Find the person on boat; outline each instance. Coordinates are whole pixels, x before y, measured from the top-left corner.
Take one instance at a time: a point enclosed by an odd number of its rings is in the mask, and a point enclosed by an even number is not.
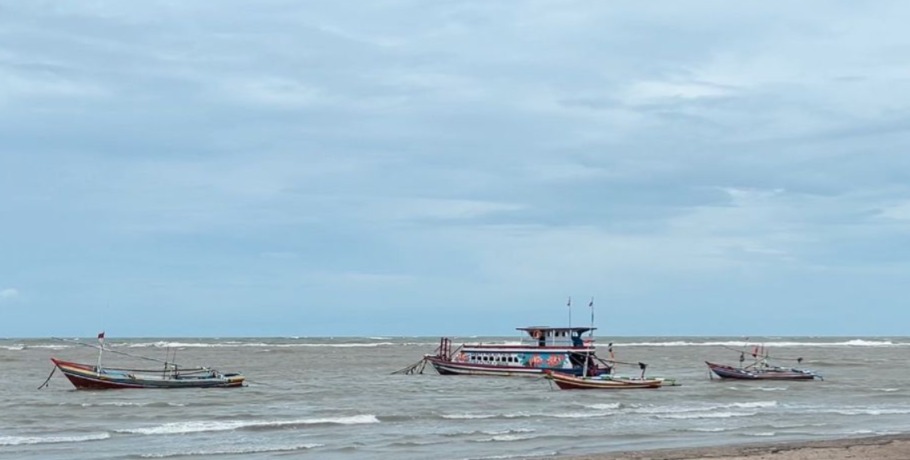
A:
[[[583,341],[580,334],[578,333],[572,335],[572,339],[573,347],[578,348],[584,347],[583,346]]]
[[[540,330],[536,330],[532,333],[532,337],[537,339],[538,341],[538,346],[541,347],[545,347],[546,345],[546,340],[544,332]]]
[[[599,373],[599,369],[597,365],[594,361],[592,357],[589,356],[587,359],[588,360],[587,369],[587,376],[589,377],[593,377],[598,375]]]

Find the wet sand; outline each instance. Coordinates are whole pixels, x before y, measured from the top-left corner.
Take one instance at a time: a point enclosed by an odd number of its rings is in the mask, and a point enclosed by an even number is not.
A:
[[[575,457],[561,457],[562,460],[708,460],[867,460],[910,460],[910,433],[906,434],[820,441],[785,443],[758,443],[745,445],[674,449],[665,449],[579,456]]]

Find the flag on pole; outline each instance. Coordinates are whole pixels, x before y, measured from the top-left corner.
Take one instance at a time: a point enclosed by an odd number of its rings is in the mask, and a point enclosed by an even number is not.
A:
[[[590,301],[588,306],[590,307],[591,311],[591,325],[590,323],[591,329],[589,335],[593,336],[594,320],[594,298],[592,297]]]
[[[105,335],[105,334],[104,330],[97,335],[99,342],[103,343]]]

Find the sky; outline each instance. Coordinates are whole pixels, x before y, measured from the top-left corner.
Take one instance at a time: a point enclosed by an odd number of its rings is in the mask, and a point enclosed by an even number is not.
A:
[[[910,40],[908,2],[622,1],[294,1],[100,0],[68,2],[0,0],[0,337],[79,336],[135,337],[512,335],[519,326],[591,324],[591,298],[600,336],[908,335],[910,266]]]

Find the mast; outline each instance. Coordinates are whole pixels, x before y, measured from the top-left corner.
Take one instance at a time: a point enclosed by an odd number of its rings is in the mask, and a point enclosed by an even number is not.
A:
[[[583,378],[588,375],[588,366],[591,359],[591,347],[593,347],[594,314],[594,298],[592,297],[589,303],[589,307],[591,308],[591,321],[589,333],[589,339],[591,339],[589,343],[585,344],[585,358],[583,368]]]
[[[594,321],[594,297],[591,297],[591,299],[589,303],[589,306],[591,310],[591,319],[590,326],[591,328],[589,332],[589,337],[593,339]]]
[[[572,319],[571,300],[571,296],[569,296],[568,299],[567,304],[568,310],[569,322],[568,326],[571,327],[572,325]]]

